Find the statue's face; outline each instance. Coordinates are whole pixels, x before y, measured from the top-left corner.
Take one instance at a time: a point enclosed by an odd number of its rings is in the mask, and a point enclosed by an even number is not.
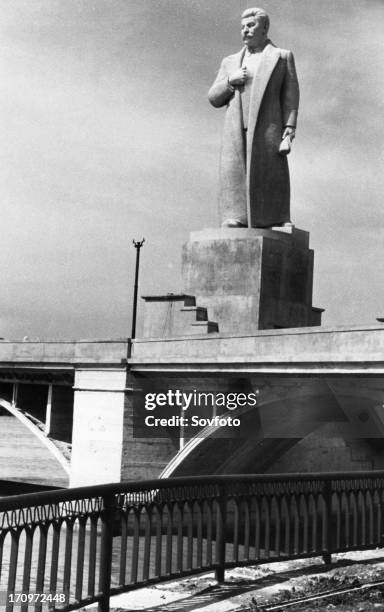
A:
[[[257,47],[261,45],[265,40],[266,36],[265,27],[263,23],[260,19],[256,17],[251,16],[241,19],[241,33],[243,41],[246,46],[253,47]]]

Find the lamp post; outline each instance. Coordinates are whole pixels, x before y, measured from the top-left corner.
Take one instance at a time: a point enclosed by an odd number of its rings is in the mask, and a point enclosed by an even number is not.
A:
[[[133,302],[132,325],[131,338],[133,339],[135,338],[136,328],[137,303],[138,285],[139,270],[140,254],[140,250],[145,241],[144,237],[141,241],[137,241],[133,240],[134,247],[136,248],[136,261],[135,278],[134,291]]]

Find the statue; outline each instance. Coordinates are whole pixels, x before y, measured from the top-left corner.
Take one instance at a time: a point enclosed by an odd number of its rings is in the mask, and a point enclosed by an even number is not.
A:
[[[241,32],[245,47],[241,51],[223,59],[218,75],[209,92],[209,100],[214,107],[227,106],[221,155],[220,172],[219,207],[223,227],[267,227],[290,224],[290,187],[287,154],[295,134],[299,99],[299,90],[293,55],[291,51],[278,48],[268,39],[269,17],[263,9],[253,8],[243,12],[241,22]]]

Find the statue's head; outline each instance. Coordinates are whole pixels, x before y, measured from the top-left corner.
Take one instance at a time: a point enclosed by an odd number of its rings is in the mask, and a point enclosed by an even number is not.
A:
[[[262,8],[248,8],[243,13],[241,17],[241,32],[244,44],[249,47],[259,47],[266,43],[270,22],[268,14]]]

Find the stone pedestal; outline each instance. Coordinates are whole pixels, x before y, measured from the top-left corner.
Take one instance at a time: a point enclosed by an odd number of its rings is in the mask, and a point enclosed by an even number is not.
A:
[[[197,305],[207,308],[209,318],[218,323],[220,333],[252,334],[259,329],[274,329],[320,325],[322,309],[312,308],[313,252],[309,247],[309,233],[291,226],[286,228],[261,229],[253,228],[228,228],[208,229],[191,233],[189,242],[184,245],[182,259],[183,288],[186,293],[195,296]]]

